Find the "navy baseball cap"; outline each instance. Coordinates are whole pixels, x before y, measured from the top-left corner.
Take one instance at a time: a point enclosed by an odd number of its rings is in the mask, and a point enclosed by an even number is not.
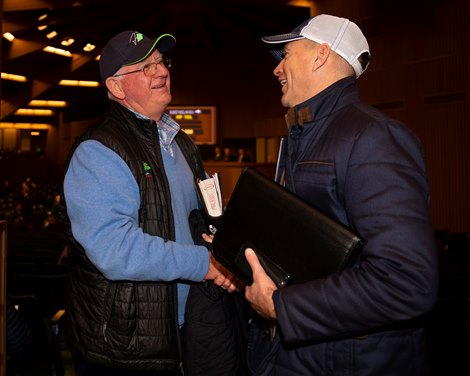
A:
[[[120,33],[113,37],[107,44],[102,51],[99,63],[101,77],[103,82],[109,77],[114,75],[121,67],[135,64],[145,59],[156,49],[163,54],[169,50],[175,45],[176,41],[175,37],[170,34],[163,34],[153,40],[147,37],[140,32],[128,30]]]

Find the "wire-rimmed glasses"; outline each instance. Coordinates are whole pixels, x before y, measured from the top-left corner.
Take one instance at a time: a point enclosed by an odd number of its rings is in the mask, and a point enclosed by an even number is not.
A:
[[[152,62],[145,65],[142,68],[124,73],[116,74],[112,77],[118,77],[130,74],[139,72],[143,72],[145,76],[149,77],[154,75],[157,71],[159,64],[163,64],[167,69],[170,69],[171,65],[171,59],[169,58],[162,58],[156,62]]]

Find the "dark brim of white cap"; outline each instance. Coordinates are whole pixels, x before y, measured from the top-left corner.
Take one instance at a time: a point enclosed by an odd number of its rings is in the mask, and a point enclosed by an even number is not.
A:
[[[286,43],[297,40],[302,39],[304,39],[304,37],[298,34],[294,33],[286,33],[288,34],[283,34],[271,36],[263,37],[261,38],[263,42],[270,44],[275,44]]]
[[[294,33],[286,33],[288,34],[283,34],[271,36],[263,37],[261,38],[263,42],[270,44],[283,44],[297,40],[304,39],[304,37],[298,34]],[[283,58],[283,53],[282,49],[271,49],[270,51],[274,58],[278,61],[282,60]]]

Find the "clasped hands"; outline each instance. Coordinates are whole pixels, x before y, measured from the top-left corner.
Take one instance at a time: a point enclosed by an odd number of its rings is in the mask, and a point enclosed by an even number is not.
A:
[[[245,297],[255,311],[268,320],[276,320],[277,317],[272,296],[277,287],[270,277],[268,276],[260,263],[256,254],[252,249],[247,248],[245,252],[245,256],[252,270],[253,278],[253,283],[247,286],[219,263],[215,259],[210,253],[210,262],[208,272],[204,279],[213,280],[216,285],[221,287],[229,292],[240,291],[245,290]],[[211,243],[213,237],[203,233],[203,238],[206,242]]]

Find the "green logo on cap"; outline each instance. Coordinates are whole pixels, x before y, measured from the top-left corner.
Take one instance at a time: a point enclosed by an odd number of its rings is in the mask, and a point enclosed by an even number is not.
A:
[[[141,41],[144,39],[144,35],[141,33],[134,31],[136,32],[132,32],[131,37],[130,35],[129,43],[136,45]]]

